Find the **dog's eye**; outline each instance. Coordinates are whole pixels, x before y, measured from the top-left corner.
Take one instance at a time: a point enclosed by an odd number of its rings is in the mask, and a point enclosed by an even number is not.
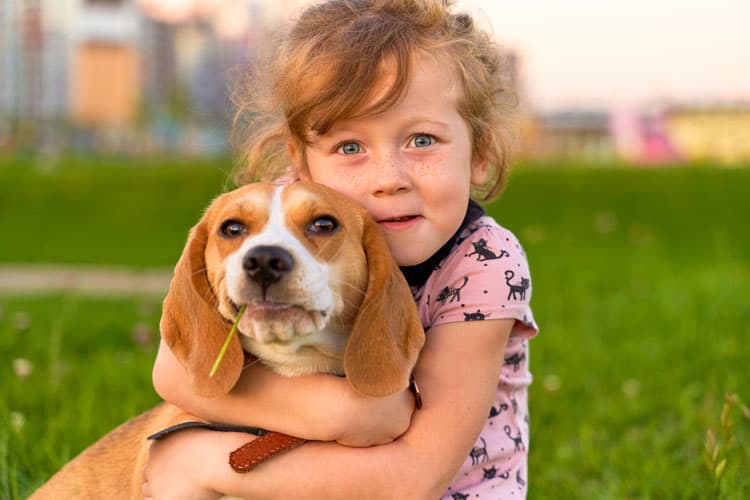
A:
[[[247,227],[241,222],[234,220],[227,220],[222,223],[220,230],[221,234],[225,237],[230,238],[234,238],[245,235],[247,231]]]
[[[308,231],[315,234],[330,234],[334,232],[338,229],[339,225],[338,221],[334,217],[325,215],[318,217],[312,220],[308,226]]]

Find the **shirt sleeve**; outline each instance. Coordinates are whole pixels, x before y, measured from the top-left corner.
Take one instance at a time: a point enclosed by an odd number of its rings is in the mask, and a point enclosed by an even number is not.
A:
[[[518,240],[510,231],[497,225],[491,218],[483,217],[466,231],[466,237],[442,263],[428,287],[430,295],[428,299],[431,327],[443,323],[500,319],[516,319],[511,337],[529,338],[535,336],[538,331],[530,306],[532,291],[532,282],[526,255]]]

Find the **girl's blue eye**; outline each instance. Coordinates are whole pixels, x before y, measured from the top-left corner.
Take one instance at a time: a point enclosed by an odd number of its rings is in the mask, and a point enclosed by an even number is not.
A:
[[[359,144],[352,142],[348,142],[350,143],[345,143],[341,145],[338,149],[338,151],[346,155],[352,155],[361,152],[361,149]]]
[[[415,147],[419,148],[426,147],[432,145],[436,142],[434,137],[430,135],[424,134],[420,134],[413,137],[412,143]]]

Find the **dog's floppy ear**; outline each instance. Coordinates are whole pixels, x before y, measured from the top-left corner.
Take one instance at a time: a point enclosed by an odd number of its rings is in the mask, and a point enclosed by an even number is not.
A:
[[[186,246],[177,264],[170,284],[169,291],[164,301],[160,327],[162,336],[171,350],[189,374],[191,387],[196,393],[203,396],[212,397],[227,393],[236,383],[240,375],[244,358],[239,340],[234,337],[214,376],[209,378],[210,370],[232,326],[218,313],[218,301],[211,288],[206,274],[205,251],[208,236],[205,217],[191,231]]]
[[[384,237],[374,221],[367,217],[365,221],[363,243],[368,264],[368,287],[345,350],[344,361],[345,373],[353,387],[364,394],[372,396],[386,396],[406,388],[409,384],[409,378],[424,342],[424,332],[420,322],[415,303],[404,278],[391,255]]]

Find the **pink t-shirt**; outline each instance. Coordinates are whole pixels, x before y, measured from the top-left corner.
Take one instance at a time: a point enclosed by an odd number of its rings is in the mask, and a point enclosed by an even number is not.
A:
[[[529,427],[527,389],[532,380],[528,367],[528,340],[538,332],[529,304],[531,296],[531,279],[525,253],[515,236],[488,216],[480,216],[463,229],[450,252],[431,273],[422,287],[412,289],[422,323],[428,336],[431,327],[444,323],[490,319],[516,319],[505,353],[495,398],[486,423],[472,450],[449,488],[441,498],[446,499],[487,499],[524,498],[526,494],[527,466],[527,452],[529,441]],[[456,369],[472,360],[456,360]]]

